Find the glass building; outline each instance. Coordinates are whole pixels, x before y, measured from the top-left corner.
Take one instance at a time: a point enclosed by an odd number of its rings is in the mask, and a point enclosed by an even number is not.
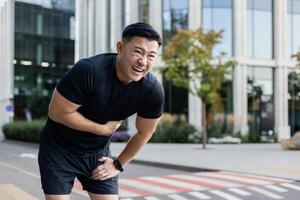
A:
[[[15,120],[46,117],[49,103],[53,89],[62,76],[66,71],[74,62],[74,33],[75,17],[74,19],[75,6],[74,1],[70,0],[50,1],[25,1],[19,0],[15,2],[15,38],[14,43],[15,47],[14,56],[14,98]]]
[[[121,30],[128,24],[139,21],[149,22],[162,36],[164,46],[179,29],[195,29],[202,26],[206,31],[212,29],[223,32],[223,39],[215,48],[213,54],[217,55],[225,53],[225,57],[236,60],[237,64],[232,69],[232,75],[228,77],[220,92],[220,96],[214,108],[210,110],[208,117],[209,135],[232,134],[239,133],[244,136],[248,135],[255,141],[266,141],[277,138],[278,140],[291,137],[296,131],[300,130],[300,94],[299,89],[300,71],[296,69],[296,63],[292,56],[300,49],[300,41],[298,36],[300,32],[300,0],[101,0],[84,0],[75,2],[75,33],[75,60],[92,55],[104,52],[115,52],[115,44],[121,37]],[[60,47],[55,46],[57,37],[52,37],[56,30],[44,30],[42,27],[56,17],[42,17],[47,12],[57,15],[66,16],[65,20],[61,17],[60,23],[66,23],[74,19],[69,9],[58,10],[48,5],[38,5],[43,8],[41,14],[29,14],[35,16],[34,34],[21,33],[28,29],[16,30],[16,46],[22,44],[27,50],[24,58],[17,58],[20,54],[16,51],[15,82],[14,93],[17,101],[18,95],[36,95],[42,98],[48,95],[47,88],[52,88],[56,80],[69,64],[69,57],[72,61],[72,55],[59,57],[61,51],[67,51],[72,45],[72,38],[63,27],[74,27],[70,23],[60,28],[60,41],[64,41],[64,45]],[[201,130],[201,100],[184,90],[176,87],[154,70],[154,72],[163,83],[166,95],[165,111],[170,113],[186,115],[189,122]],[[22,66],[20,60],[28,61],[30,57],[33,67]],[[38,41],[42,37],[51,38],[49,45]],[[165,65],[160,57],[156,63],[156,69]],[[19,101],[19,105],[27,108],[30,104],[26,102]],[[129,127],[134,128],[134,116],[129,121]],[[29,68],[33,71],[27,71],[32,77],[20,71]],[[49,67],[43,67],[43,62],[49,63]],[[27,92],[31,86],[37,89]],[[29,38],[24,42],[20,37],[25,37]],[[21,90],[22,82],[27,82]],[[30,40],[36,45],[30,45]],[[50,18],[46,23],[45,18]],[[35,6],[31,6],[33,11]]]

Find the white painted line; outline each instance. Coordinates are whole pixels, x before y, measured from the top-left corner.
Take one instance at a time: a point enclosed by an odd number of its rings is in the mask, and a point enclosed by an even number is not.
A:
[[[128,179],[124,180],[125,179],[121,179],[120,181],[119,179],[119,183],[123,183],[122,184],[131,186],[142,189],[146,190],[151,191],[158,194],[164,194],[177,192],[177,191],[164,188],[156,186],[151,184],[147,184],[132,180]]]
[[[6,167],[12,169],[21,173],[37,179],[40,179],[40,176],[31,172],[29,172],[27,171],[12,165],[5,163],[1,161],[0,162],[1,165]]]
[[[140,196],[140,195],[129,191],[125,190],[119,188],[119,196],[123,198],[134,197]]]
[[[209,192],[219,196],[225,199],[230,200],[242,200],[229,194],[218,190],[211,190],[213,191],[209,191]]]
[[[267,190],[265,190],[261,188],[254,186],[249,187],[247,188],[249,189],[256,192],[264,195],[274,199],[282,199],[284,198],[280,196]]]
[[[189,175],[185,175],[179,174],[181,175],[172,175],[175,177],[184,178],[189,179],[195,181],[200,181],[208,183],[213,184],[219,185],[225,187],[238,187],[242,186],[242,185],[235,183],[230,182],[230,180],[228,181],[219,180],[211,178],[203,177]]]
[[[176,194],[172,194],[167,196],[170,198],[176,200],[190,200],[180,195]]]
[[[216,172],[218,173],[230,175],[235,176],[243,176],[256,179],[265,179],[271,181],[287,182],[291,182],[290,180],[278,178],[270,177],[263,176],[250,174],[242,173],[231,172],[227,172],[223,171],[225,172]],[[214,171],[213,173],[215,173]]]
[[[235,176],[231,175],[216,173],[207,174],[209,173],[205,174],[205,175],[213,178],[214,177],[219,178],[217,177],[222,178],[228,179],[230,180],[228,181],[233,180],[244,182],[247,183],[260,185],[265,184],[270,184],[270,182],[265,181],[252,178],[248,178]],[[199,174],[201,175],[201,173],[196,173]]]
[[[159,182],[169,184],[171,185],[183,187],[191,190],[206,190],[207,188],[205,187],[190,183],[183,182],[174,180],[167,179],[162,177],[143,177],[143,179],[156,181]]]
[[[148,196],[149,197],[144,197],[144,199],[149,200],[160,200],[160,199],[156,197]]]
[[[289,191],[281,187],[274,185],[266,185],[263,187],[269,188],[267,189],[273,190],[277,192],[285,192]]]
[[[120,200],[134,200],[131,198],[123,198]]]
[[[29,176],[36,179],[40,179],[40,176],[31,172],[29,172],[27,171],[12,165],[5,163],[1,161],[0,160],[0,165],[4,166],[10,169],[12,169],[21,173]],[[82,196],[87,197],[88,197],[87,193],[85,192],[80,191],[76,190],[71,190],[75,193]]]
[[[252,195],[250,193],[241,189],[235,188],[229,188],[231,189],[227,189],[230,191],[243,196],[247,196]]]
[[[37,155],[36,154],[28,153],[24,153],[20,154],[20,157],[23,158],[31,158],[36,160],[37,159]]]
[[[206,195],[199,192],[191,192],[187,193],[197,198],[202,199],[212,199],[210,197]]]
[[[287,183],[280,184],[282,185],[282,186],[293,189],[300,191],[300,187],[299,186]]]

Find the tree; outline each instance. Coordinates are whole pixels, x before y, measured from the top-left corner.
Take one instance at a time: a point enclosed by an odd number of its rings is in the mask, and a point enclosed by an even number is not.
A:
[[[185,88],[191,93],[201,98],[202,102],[203,135],[202,139],[203,143],[203,148],[206,148],[207,136],[206,109],[208,104],[212,104],[216,98],[223,82],[226,80],[225,75],[230,73],[230,67],[234,66],[236,62],[229,60],[223,62],[222,58],[225,54],[223,53],[215,58],[213,55],[213,49],[216,44],[219,43],[222,37],[222,31],[218,32],[211,30],[206,32],[201,28],[194,30],[183,30],[179,29],[177,33],[165,47],[162,57],[166,65],[161,70],[168,80],[172,81],[174,85]]]

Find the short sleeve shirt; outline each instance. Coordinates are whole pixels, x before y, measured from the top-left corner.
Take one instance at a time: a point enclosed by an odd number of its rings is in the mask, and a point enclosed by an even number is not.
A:
[[[56,87],[57,90],[63,97],[76,104],[81,105],[78,110],[83,116],[97,123],[104,124],[109,121],[116,121],[123,120],[136,113],[139,117],[154,119],[160,117],[163,111],[164,95],[163,89],[161,85],[154,76],[150,73],[137,82],[132,82],[127,85],[123,85],[116,76],[115,65],[117,54],[100,54],[92,57],[80,60],[66,73]],[[93,133],[85,132],[73,129],[56,122],[49,118],[42,133],[48,141],[65,147],[70,150],[75,151],[92,152],[100,150],[108,145],[111,136],[99,136]]]

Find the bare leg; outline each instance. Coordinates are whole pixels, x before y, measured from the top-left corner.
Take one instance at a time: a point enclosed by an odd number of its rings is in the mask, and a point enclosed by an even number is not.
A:
[[[45,195],[45,199],[48,200],[70,200],[70,195]]]

